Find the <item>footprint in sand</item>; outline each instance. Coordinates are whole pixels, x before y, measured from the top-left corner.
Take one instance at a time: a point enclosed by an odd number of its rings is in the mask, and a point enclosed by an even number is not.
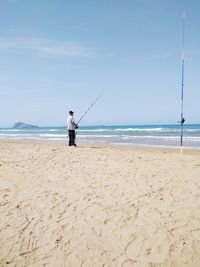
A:
[[[148,231],[151,233],[146,233],[144,232],[137,236],[130,242],[127,245],[125,249],[125,253],[130,260],[144,262],[154,264],[159,264],[164,263],[166,257],[167,257],[169,250],[169,244],[167,240],[167,233],[161,228],[160,228],[153,231]],[[129,266],[137,266],[132,263],[133,264]]]

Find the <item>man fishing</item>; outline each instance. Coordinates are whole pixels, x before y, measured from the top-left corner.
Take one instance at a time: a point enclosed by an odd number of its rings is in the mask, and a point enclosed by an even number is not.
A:
[[[69,142],[69,146],[75,146],[75,147],[77,146],[75,142],[76,136],[75,129],[79,128],[78,127],[78,126],[74,121],[73,115],[74,113],[73,111],[69,111],[69,115],[67,119],[68,132]]]
[[[89,111],[100,98],[103,94],[102,92],[89,107],[86,111],[81,117],[76,124],[74,121],[73,115],[74,113],[73,111],[69,111],[69,115],[67,119],[68,132],[69,140],[69,146],[77,146],[75,142],[76,136],[75,128],[76,129],[78,129],[78,125],[80,122],[86,115]]]

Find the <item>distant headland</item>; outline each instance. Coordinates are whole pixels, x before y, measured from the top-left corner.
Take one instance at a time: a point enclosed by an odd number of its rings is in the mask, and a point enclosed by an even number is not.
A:
[[[13,129],[30,129],[39,128],[39,126],[29,124],[22,122],[18,122],[13,125]]]

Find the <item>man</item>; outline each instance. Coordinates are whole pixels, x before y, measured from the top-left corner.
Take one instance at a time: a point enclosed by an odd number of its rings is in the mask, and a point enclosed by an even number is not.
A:
[[[69,146],[76,146],[75,140],[76,136],[75,129],[76,129],[79,127],[75,124],[73,116],[74,112],[73,111],[69,111],[69,115],[67,119],[68,132],[69,140]]]

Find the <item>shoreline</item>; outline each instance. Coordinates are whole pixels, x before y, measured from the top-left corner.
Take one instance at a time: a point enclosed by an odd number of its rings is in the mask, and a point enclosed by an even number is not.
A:
[[[176,148],[180,146],[180,130],[179,125],[145,125],[141,126],[131,125],[126,125],[120,126],[114,125],[116,126],[81,126],[77,131],[76,135],[76,139],[78,144],[107,144],[123,146],[131,146],[170,147],[174,147]],[[53,126],[49,127],[42,127],[36,130],[24,129],[23,130],[17,129],[0,129],[0,140],[40,140],[56,142],[68,142],[67,135],[67,131],[66,127],[60,127]],[[189,125],[185,126],[183,140],[183,144],[185,148],[189,148],[200,149],[200,125]]]
[[[80,142],[78,143],[77,144],[77,148],[80,147],[88,147],[92,146],[105,147],[127,148],[132,149],[136,148],[141,149],[158,149],[174,150],[181,151],[181,146],[158,145],[135,144],[123,143],[112,143],[84,142]],[[9,139],[5,140],[0,140],[0,144],[3,143],[28,143],[49,144],[59,144],[66,145],[67,148],[68,146],[68,138],[66,141],[62,140],[44,140],[28,139],[12,140]],[[191,147],[183,146],[182,148],[183,152],[186,151],[200,151],[200,147]]]

